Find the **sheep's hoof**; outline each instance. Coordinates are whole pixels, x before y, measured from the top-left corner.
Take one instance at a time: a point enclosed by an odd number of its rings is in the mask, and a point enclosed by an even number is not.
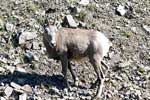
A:
[[[95,96],[90,99],[92,100],[102,100],[102,98],[98,96]]]
[[[78,87],[80,83],[79,84],[79,79],[77,77],[74,82],[74,84],[77,88]]]

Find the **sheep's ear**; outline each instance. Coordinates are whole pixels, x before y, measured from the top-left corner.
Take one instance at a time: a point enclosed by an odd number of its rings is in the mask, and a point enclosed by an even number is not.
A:
[[[57,27],[55,28],[59,28],[60,26],[60,25],[59,21],[55,20],[54,19],[54,24],[53,25]]]
[[[44,24],[49,25],[49,23],[48,19],[45,19]]]

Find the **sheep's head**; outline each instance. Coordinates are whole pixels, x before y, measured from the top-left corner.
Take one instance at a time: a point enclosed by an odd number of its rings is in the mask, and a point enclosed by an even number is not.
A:
[[[57,46],[56,45],[56,37],[57,27],[56,26],[48,25],[49,26],[45,25],[44,27],[45,33],[45,38],[48,42],[51,47]]]

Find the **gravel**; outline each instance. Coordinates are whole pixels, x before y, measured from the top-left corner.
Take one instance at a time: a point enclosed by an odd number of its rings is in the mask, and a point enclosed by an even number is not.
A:
[[[77,87],[73,85],[73,80],[69,72],[68,74],[69,82],[72,86],[70,91],[63,86],[64,79],[61,73],[61,63],[52,59],[49,59],[42,41],[43,27],[45,20],[48,19],[50,23],[54,23],[61,27],[67,27],[91,29],[95,29],[100,31],[106,35],[112,42],[113,46],[110,50],[108,56],[103,59],[110,68],[106,76],[105,86],[102,95],[105,100],[150,100],[150,52],[150,17],[150,5],[148,1],[144,1],[133,0],[129,1],[125,0],[117,1],[119,0],[107,0],[103,1],[99,0],[20,0],[0,0],[0,70],[0,99],[3,100],[26,100],[30,99],[47,100],[63,100],[67,99],[72,100],[90,100],[95,94],[97,88],[90,88],[96,79],[96,75],[92,66],[86,61],[81,63],[73,61],[71,62],[73,69],[77,75],[81,84]],[[68,21],[64,23],[66,16]]]

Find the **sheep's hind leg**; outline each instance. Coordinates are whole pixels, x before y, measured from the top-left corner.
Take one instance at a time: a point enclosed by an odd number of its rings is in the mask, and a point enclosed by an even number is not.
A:
[[[110,67],[103,61],[101,61],[101,63],[106,69],[105,75],[106,74],[107,74]],[[92,89],[97,87],[96,86],[98,83],[98,78],[95,82],[95,83],[92,84],[90,88]],[[101,70],[102,70],[102,69],[101,68]]]
[[[101,67],[101,61],[100,63],[101,59],[98,59],[98,56],[95,60],[95,58],[90,61],[93,66],[95,71],[97,75],[97,79],[98,87],[96,93],[96,94],[92,99],[92,100],[95,99],[97,100],[101,98],[101,96],[104,84],[105,77],[103,71]]]

